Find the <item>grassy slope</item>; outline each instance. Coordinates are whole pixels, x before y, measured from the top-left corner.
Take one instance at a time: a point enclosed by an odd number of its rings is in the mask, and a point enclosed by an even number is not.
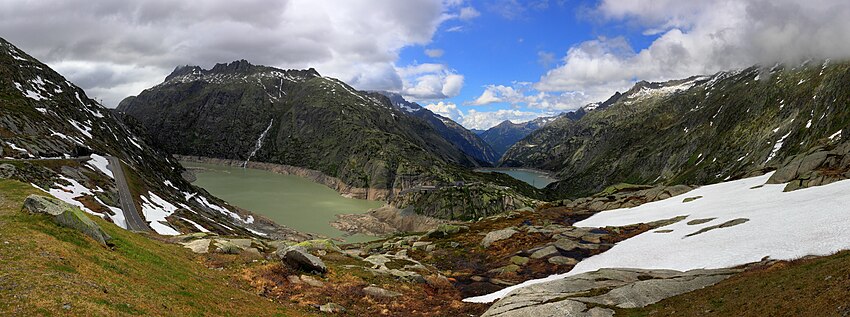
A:
[[[793,316],[850,316],[850,251],[843,251],[831,256],[778,263],[768,267],[749,271],[733,277],[714,286],[673,297],[641,309],[625,310],[618,312],[616,316]]]
[[[246,285],[220,271],[211,270],[200,264],[188,250],[175,245],[166,244],[121,229],[98,218],[92,217],[113,239],[113,251],[103,247],[77,231],[57,226],[46,216],[30,215],[19,211],[26,195],[40,192],[29,185],[14,181],[0,179],[0,315],[111,315],[234,316],[243,315],[247,316],[300,315],[245,290]],[[62,308],[66,304],[70,304],[70,308]]]

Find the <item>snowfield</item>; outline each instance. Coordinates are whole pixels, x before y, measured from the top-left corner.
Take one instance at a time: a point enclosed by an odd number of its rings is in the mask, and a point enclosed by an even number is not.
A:
[[[108,166],[108,161],[105,157],[95,154],[90,154],[91,159],[88,163],[94,170],[99,171],[113,179],[114,179],[114,175]]]
[[[731,267],[759,261],[766,257],[781,260],[790,260],[809,255],[827,255],[850,247],[850,180],[789,192],[782,192],[786,184],[772,185],[765,183],[773,173],[762,176],[701,187],[682,195],[632,208],[604,211],[574,225],[581,227],[620,226],[686,216],[685,220],[622,241],[606,252],[583,260],[569,272],[522,283],[491,294],[468,298],[463,301],[484,303],[495,301],[517,288],[605,268],[671,269],[681,271],[703,268],[710,269]],[[735,225],[711,230],[692,235],[703,229],[737,219],[748,221]],[[705,223],[689,225],[690,220],[715,218]],[[683,200],[699,196],[703,197],[687,202]],[[672,230],[669,234],[658,230]]]
[[[146,221],[149,222],[151,228],[157,233],[161,235],[178,235],[182,233],[165,224],[167,222],[166,218],[176,211],[178,208],[152,192],[149,193],[150,198],[144,196],[140,196],[142,201],[141,205],[143,214]]]

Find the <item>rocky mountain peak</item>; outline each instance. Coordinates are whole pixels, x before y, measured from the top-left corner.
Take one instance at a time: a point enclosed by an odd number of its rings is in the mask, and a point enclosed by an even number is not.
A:
[[[228,63],[217,63],[211,70],[211,72],[220,73],[249,73],[253,71],[256,66],[250,63],[246,60],[242,59],[242,60],[235,61]]]

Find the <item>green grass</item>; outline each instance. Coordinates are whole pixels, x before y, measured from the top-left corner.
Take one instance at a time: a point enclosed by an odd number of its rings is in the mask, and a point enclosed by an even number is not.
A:
[[[843,251],[830,256],[780,263],[770,266],[753,269],[710,287],[673,297],[643,308],[618,310],[616,315],[636,317],[644,316],[850,316],[850,306],[847,299],[850,294],[850,251]]]
[[[79,232],[55,225],[48,216],[26,214],[20,209],[27,194],[44,194],[26,183],[0,179],[0,315],[45,315],[123,316],[146,315],[171,316],[227,316],[302,315],[302,313],[255,295],[244,282],[222,271],[208,269],[188,250],[179,246],[160,242],[147,236],[129,232],[99,218],[89,216],[112,237],[113,248],[106,248]],[[62,308],[66,304],[70,305],[69,309]]]

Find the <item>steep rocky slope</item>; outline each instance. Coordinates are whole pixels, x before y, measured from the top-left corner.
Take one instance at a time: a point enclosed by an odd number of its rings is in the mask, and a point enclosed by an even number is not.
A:
[[[341,81],[319,75],[315,70],[286,70],[254,65],[243,60],[225,64],[218,64],[208,71],[196,66],[178,67],[163,83],[144,91],[139,96],[126,98],[117,108],[140,121],[156,144],[176,154],[273,163],[308,168],[342,180],[350,186],[384,190],[383,197],[369,197],[381,200],[406,184],[439,181],[452,181],[454,176],[446,173],[444,166],[453,165],[473,167],[484,163],[465,153],[441,136],[431,125],[398,109],[385,96],[357,91]]]
[[[480,161],[492,164],[497,162],[501,154],[497,152],[486,142],[476,134],[450,119],[436,114],[414,102],[410,102],[406,100],[399,94],[388,92],[378,92],[381,94],[387,96],[395,107],[410,115],[424,120],[436,130],[441,136],[469,155]]]
[[[508,120],[503,121],[499,124],[484,131],[479,134],[481,138],[491,146],[500,158],[514,144],[538,129],[555,120],[558,117],[542,117],[531,121],[520,123],[514,123]]]
[[[252,234],[251,229],[264,234],[285,235],[296,233],[226,204],[184,181],[179,175],[184,169],[167,154],[149,146],[147,141],[134,132],[132,126],[86,96],[85,92],[48,67],[4,40],[0,39],[0,119],[0,178],[12,178],[31,184],[89,212],[128,229],[128,215],[143,221],[140,229],[166,234],[209,230],[222,233]],[[122,203],[142,213],[136,216],[122,212]],[[118,186],[127,181],[129,189],[122,194]],[[117,164],[108,163],[112,156]]]
[[[562,180],[548,187],[562,196],[575,197],[599,191],[606,186],[617,183],[650,184],[708,184],[785,166],[792,157],[819,146],[827,152],[848,138],[844,132],[850,126],[850,90],[846,89],[850,78],[850,63],[818,62],[794,66],[756,67],[661,83],[640,82],[603,110],[590,112],[579,120],[560,119],[533,133],[513,146],[502,159],[502,166],[523,166],[555,171]],[[825,162],[819,160],[813,168]]]

